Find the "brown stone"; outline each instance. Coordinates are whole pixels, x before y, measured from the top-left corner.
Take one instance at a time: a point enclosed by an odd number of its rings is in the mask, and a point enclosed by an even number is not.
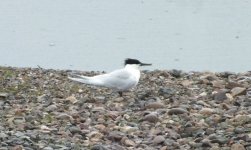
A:
[[[231,147],[231,150],[246,150],[244,146],[241,144],[235,143],[237,144],[233,144]]]
[[[144,107],[146,108],[149,109],[153,108],[151,109],[157,109],[165,107],[164,106],[162,103],[158,102],[153,102],[148,104]]]
[[[231,89],[235,88],[236,87],[244,87],[240,84],[235,82],[229,82],[226,84],[226,88]]]
[[[234,96],[246,94],[246,88],[240,87],[236,87],[231,90],[231,94],[234,98]]]

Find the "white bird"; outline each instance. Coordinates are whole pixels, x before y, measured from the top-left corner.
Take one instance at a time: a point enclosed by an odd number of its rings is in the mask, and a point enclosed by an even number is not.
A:
[[[122,92],[125,91],[126,91],[134,87],[138,84],[140,77],[140,69],[139,71],[140,66],[145,66],[150,65],[152,64],[141,63],[139,60],[135,59],[131,59],[129,58],[125,60],[125,67],[121,69],[105,74],[98,75],[90,77],[86,76],[77,75],[77,78],[69,77],[67,77],[71,80],[87,84],[99,86],[107,87],[119,92],[120,96],[122,96]]]

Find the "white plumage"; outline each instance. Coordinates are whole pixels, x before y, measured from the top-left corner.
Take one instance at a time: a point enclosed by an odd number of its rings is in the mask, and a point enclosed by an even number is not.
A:
[[[113,89],[117,91],[122,95],[122,93],[120,92],[126,91],[134,87],[138,84],[140,77],[140,73],[139,66],[150,65],[152,64],[145,64],[135,59],[126,59],[125,62],[125,67],[122,69],[116,70],[112,72],[105,74],[98,75],[91,77],[85,76],[81,76],[79,75],[75,78],[71,77],[67,77],[71,80],[83,83],[92,85],[101,86]]]

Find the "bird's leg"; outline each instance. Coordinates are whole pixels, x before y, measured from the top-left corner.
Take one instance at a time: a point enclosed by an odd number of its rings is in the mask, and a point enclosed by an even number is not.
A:
[[[123,96],[123,92],[121,91],[118,92],[119,94],[121,98]]]

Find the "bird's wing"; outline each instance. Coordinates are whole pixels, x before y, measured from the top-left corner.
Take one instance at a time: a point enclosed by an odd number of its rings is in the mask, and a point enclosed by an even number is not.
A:
[[[117,89],[119,90],[123,90],[130,86],[133,86],[131,85],[135,84],[134,80],[130,72],[127,71],[123,69],[119,69],[121,70],[116,70],[110,73],[96,76],[94,77],[97,79],[103,80],[102,81],[104,85],[105,86],[111,88]]]
[[[109,75],[116,78],[125,80],[130,78],[131,77],[131,73],[127,71],[124,69],[118,69],[120,70],[116,70],[108,74]]]

